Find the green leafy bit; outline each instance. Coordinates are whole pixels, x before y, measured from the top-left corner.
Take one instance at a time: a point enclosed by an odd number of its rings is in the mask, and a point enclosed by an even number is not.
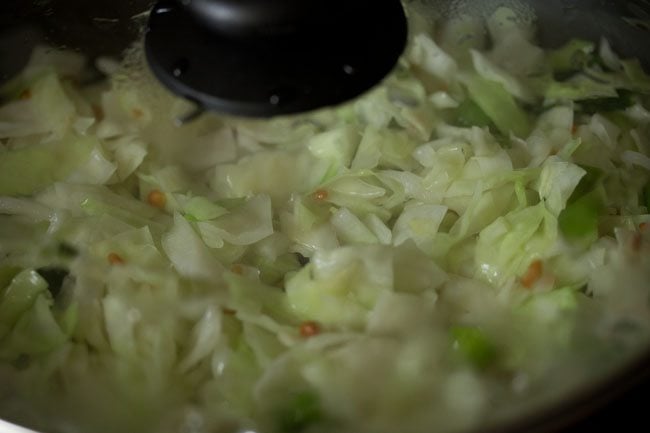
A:
[[[568,201],[567,207],[558,215],[558,225],[563,235],[571,240],[579,240],[588,241],[593,240],[597,237],[599,218],[604,206],[601,183],[603,176],[602,170],[592,167],[585,166],[586,174],[580,181]]]
[[[633,105],[635,101],[633,92],[622,89],[617,91],[618,96],[614,97],[609,97],[580,100],[577,101],[580,111],[589,114],[594,114],[600,112],[609,112],[623,110]]]
[[[472,126],[485,127],[490,127],[494,128],[494,124],[490,118],[475,102],[470,99],[466,99],[459,105],[455,111],[455,123],[461,126],[468,127]]]
[[[48,284],[38,273],[32,270],[26,270],[17,274],[3,292],[0,301],[0,339],[11,329],[22,314],[31,308],[37,298],[41,293],[46,292]]]
[[[586,194],[567,206],[560,214],[558,218],[558,222],[560,230],[567,238],[575,240],[580,239],[586,239],[593,240],[597,237],[599,217],[603,208],[602,198],[599,192],[595,190]]]
[[[286,407],[278,413],[278,433],[300,433],[305,431],[310,426],[319,422],[323,417],[318,395],[312,391],[304,391],[296,394],[290,399]]]
[[[591,62],[593,62],[595,46],[593,42],[577,39],[572,39],[560,48],[548,51],[547,58],[548,62],[555,73],[560,73],[573,72],[581,70]]]
[[[484,79],[476,74],[467,79],[466,85],[470,96],[473,100],[494,123],[500,132],[508,136],[511,132],[520,137],[524,137],[530,132],[531,124],[526,112],[520,107],[512,96],[506,91],[502,85],[496,82]]]
[[[450,329],[450,333],[454,347],[469,363],[478,368],[485,368],[495,361],[497,355],[497,351],[496,347],[490,339],[480,328],[469,326],[455,326]]]

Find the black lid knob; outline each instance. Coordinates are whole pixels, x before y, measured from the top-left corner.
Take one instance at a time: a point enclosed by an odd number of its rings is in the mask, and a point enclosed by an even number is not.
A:
[[[172,91],[194,101],[204,108],[239,115],[262,117],[306,111],[325,106],[335,105],[358,96],[381,81],[394,67],[405,46],[407,33],[406,19],[400,0],[161,0],[153,7],[145,40],[146,55],[153,72]]]
[[[264,34],[291,33],[313,21],[326,11],[327,0],[179,0],[181,4],[191,15],[195,20],[214,31],[239,36],[253,36]]]

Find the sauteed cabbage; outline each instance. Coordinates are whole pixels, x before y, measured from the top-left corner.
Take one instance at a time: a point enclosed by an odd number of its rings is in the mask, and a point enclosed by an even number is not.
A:
[[[173,120],[188,107],[160,90],[137,63],[137,51],[123,66],[104,58],[97,65],[110,79],[97,82],[80,54],[44,48],[36,49],[23,73],[4,86],[0,120],[0,416],[47,432],[441,432],[488,425],[534,407],[613,369],[647,345],[650,326],[650,98],[650,80],[637,61],[619,58],[607,42],[574,41],[547,51],[535,45],[533,24],[512,19],[511,10],[501,8],[484,23],[473,19],[451,21],[435,30],[415,21],[410,48],[393,74],[378,88],[349,105],[302,116],[261,121],[221,118],[210,114],[180,127]]]

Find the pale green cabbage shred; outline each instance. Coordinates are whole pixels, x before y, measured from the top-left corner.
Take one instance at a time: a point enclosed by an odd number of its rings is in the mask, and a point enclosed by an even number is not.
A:
[[[215,433],[390,432],[447,432],[496,422],[611,369],[647,343],[650,329],[650,104],[650,81],[636,61],[619,59],[607,42],[572,41],[560,49],[543,50],[534,44],[532,25],[510,21],[507,10],[498,10],[486,24],[473,19],[436,29],[414,26],[408,51],[385,82],[358,100],[335,109],[265,121],[226,119],[210,114],[180,128],[173,123],[184,104],[119,70],[104,84],[80,85],[86,69],[81,55],[37,48],[27,69],[3,88],[5,101],[0,110],[0,417],[50,432],[197,432]]]

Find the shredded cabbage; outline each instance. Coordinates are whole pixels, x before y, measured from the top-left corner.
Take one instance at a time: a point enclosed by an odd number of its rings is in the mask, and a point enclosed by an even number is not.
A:
[[[552,51],[536,46],[534,25],[502,7],[484,21],[476,17],[450,22],[433,31],[424,20],[415,27],[408,49],[395,71],[377,88],[348,105],[299,116],[262,121],[220,118],[210,113],[180,128],[171,120],[183,105],[126,67],[117,68],[105,83],[88,88],[69,79],[83,77],[85,60],[77,54],[39,47],[23,72],[0,90],[6,102],[0,109],[0,417],[49,432],[130,432],[403,433],[448,432],[475,426],[493,426],[524,409],[541,404],[622,363],[648,343],[650,335],[650,80],[635,60],[621,59],[607,42],[572,41]]]

